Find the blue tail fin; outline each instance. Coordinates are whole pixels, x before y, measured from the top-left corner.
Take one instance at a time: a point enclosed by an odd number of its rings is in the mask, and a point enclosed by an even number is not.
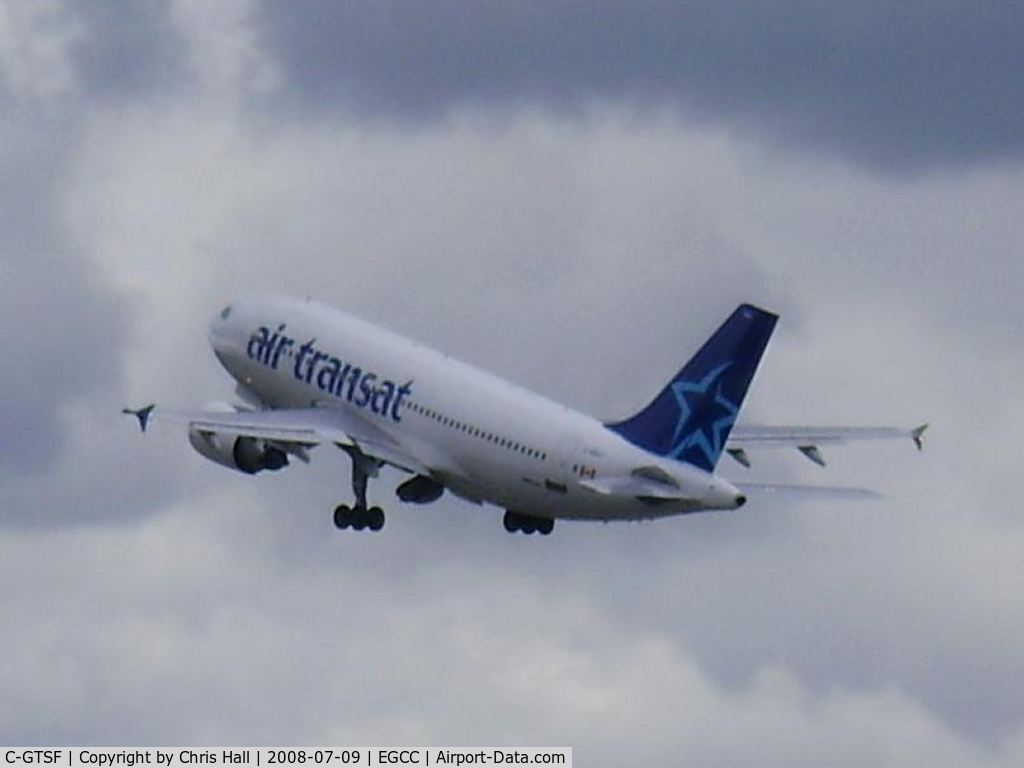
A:
[[[681,460],[710,472],[714,470],[777,320],[776,315],[748,304],[739,306],[674,378],[646,408],[626,420],[604,425],[632,443],[655,454]]]

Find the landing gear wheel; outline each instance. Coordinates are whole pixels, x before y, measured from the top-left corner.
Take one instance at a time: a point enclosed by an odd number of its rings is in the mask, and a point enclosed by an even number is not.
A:
[[[554,525],[554,519],[529,515],[510,511],[506,511],[503,520],[504,529],[510,533],[521,532],[528,535],[538,532],[542,535],[548,535],[552,532]]]
[[[354,530],[361,531],[367,528],[376,532],[383,528],[385,520],[384,512],[378,507],[367,507],[367,488],[369,476],[376,475],[383,462],[366,455],[356,446],[340,444],[338,446],[350,456],[352,467],[352,488],[355,502],[352,508],[341,504],[335,511],[335,524],[342,529],[350,527]]]
[[[368,510],[367,519],[369,529],[374,532],[380,531],[384,527],[385,521],[384,511],[378,507],[373,507]]]
[[[368,521],[367,509],[357,507],[353,509],[352,518],[352,526],[353,530],[360,531],[367,527]]]

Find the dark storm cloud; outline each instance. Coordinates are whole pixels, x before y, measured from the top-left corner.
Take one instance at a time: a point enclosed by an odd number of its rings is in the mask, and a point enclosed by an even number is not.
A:
[[[116,98],[140,98],[180,81],[183,76],[182,55],[184,40],[170,18],[170,4],[130,3],[84,3],[74,8],[83,28],[83,34],[75,50],[76,63],[83,84],[92,96]]]
[[[572,112],[594,102],[623,102],[640,109],[668,106],[687,116],[723,121],[788,144],[836,153],[862,163],[912,169],[983,161],[1022,150],[1024,106],[1016,80],[1024,65],[1024,5],[1006,2],[822,3],[803,0],[692,2],[550,2],[482,3],[387,1],[305,4],[300,15],[288,3],[263,3],[262,33],[289,77],[285,93],[317,108],[335,108],[409,120],[439,117],[461,106],[513,106],[529,102]]]

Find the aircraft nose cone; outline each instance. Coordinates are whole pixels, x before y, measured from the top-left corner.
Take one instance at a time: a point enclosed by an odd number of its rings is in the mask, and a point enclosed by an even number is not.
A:
[[[744,506],[747,501],[747,496],[740,494],[735,497],[735,502],[736,508],[740,508],[740,507]]]
[[[236,321],[236,316],[232,311],[232,306],[228,305],[217,315],[212,319],[207,329],[207,340],[214,354],[223,367],[232,372],[232,359],[244,355],[247,341],[243,337],[241,330]]]
[[[223,342],[229,335],[229,327],[228,320],[232,313],[232,306],[228,305],[211,320],[207,330],[207,337],[210,343],[215,346],[219,342]]]

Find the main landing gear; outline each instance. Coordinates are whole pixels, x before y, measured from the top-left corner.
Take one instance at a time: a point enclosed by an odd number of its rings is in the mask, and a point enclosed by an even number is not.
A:
[[[536,532],[546,536],[552,532],[554,525],[554,519],[550,518],[538,517],[510,511],[506,511],[503,522],[506,531],[510,533],[521,532],[525,534],[532,534]]]
[[[384,527],[385,517],[383,510],[379,507],[369,507],[367,503],[367,492],[368,478],[379,471],[380,464],[367,456],[356,448],[342,446],[352,459],[352,485],[356,503],[351,507],[345,504],[338,505],[334,512],[334,525],[340,529],[352,528],[358,532],[368,528],[375,533]]]
[[[336,507],[334,514],[334,524],[340,529],[346,529],[350,527],[354,530],[359,531],[366,529],[376,532],[383,528],[385,521],[384,511],[379,507],[353,507],[343,504]]]

